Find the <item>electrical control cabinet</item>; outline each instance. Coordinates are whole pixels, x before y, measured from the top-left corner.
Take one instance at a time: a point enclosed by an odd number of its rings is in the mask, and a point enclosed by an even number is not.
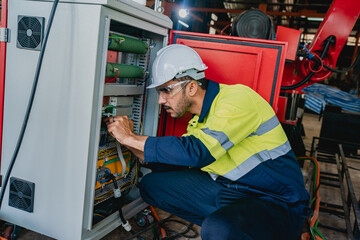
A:
[[[65,0],[58,3],[46,48],[34,100],[25,134],[8,184],[0,211],[0,218],[7,221],[57,239],[99,239],[120,225],[119,214],[111,208],[113,184],[101,174],[108,172],[116,176],[116,180],[121,189],[128,197],[123,208],[124,218],[130,218],[146,206],[139,196],[135,183],[140,177],[140,169],[135,157],[127,149],[120,145],[107,133],[104,118],[126,114],[133,121],[135,133],[152,136],[156,135],[159,111],[156,90],[147,91],[146,86],[150,75],[149,68],[158,51],[168,43],[168,32],[172,27],[172,22],[165,16],[135,2],[124,0]],[[10,31],[10,40],[6,46],[6,70],[4,94],[1,158],[1,176],[5,176],[16,145],[25,114],[33,82],[41,47],[53,2],[42,0],[10,0],[8,4],[8,27]]]

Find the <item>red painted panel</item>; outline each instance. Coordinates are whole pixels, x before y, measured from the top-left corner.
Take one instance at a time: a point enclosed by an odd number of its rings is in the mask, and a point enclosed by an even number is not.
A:
[[[220,83],[231,84],[243,84],[249,86],[257,92],[272,105],[273,109],[276,110],[278,101],[287,45],[287,43],[282,42],[258,39],[253,39],[219,35],[215,35],[175,31],[171,31],[170,36],[170,44],[183,44],[192,47],[201,57],[208,68],[205,72],[206,78]],[[164,113],[161,118],[159,135],[170,135],[181,136],[186,130],[187,123],[191,116],[187,116],[176,120],[171,119],[170,115],[165,116]],[[166,130],[163,132],[164,127],[166,123]]]
[[[278,109],[276,114],[280,122],[284,122],[285,120],[285,115],[287,106],[287,102],[288,98],[286,97],[284,97],[280,96],[279,98],[278,105]]]
[[[2,137],[3,117],[3,112],[4,94],[5,76],[6,56],[6,43],[4,42],[0,42],[0,164],[1,162],[1,157]],[[2,0],[1,13],[0,28],[7,28],[7,10],[8,0]]]
[[[281,26],[278,26],[277,29],[276,35],[276,39],[279,41],[288,42],[288,46],[286,55],[286,59],[293,61],[295,60],[297,52],[299,45],[300,38],[302,31]]]
[[[112,63],[118,63],[118,56],[119,52],[110,50],[108,50],[107,55],[107,62]]]

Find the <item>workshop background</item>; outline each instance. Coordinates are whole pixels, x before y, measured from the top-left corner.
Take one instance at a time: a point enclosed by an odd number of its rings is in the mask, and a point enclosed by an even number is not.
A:
[[[156,105],[156,92],[145,90],[150,74],[150,66],[158,50],[169,44],[180,43],[193,47],[213,70],[207,70],[207,76],[221,82],[248,84],[273,106],[298,158],[311,199],[312,213],[304,223],[303,232],[299,239],[325,239],[329,240],[360,239],[360,101],[359,97],[360,79],[359,41],[360,35],[360,1],[348,0],[211,0],[197,1],[189,0],[148,1],[112,0],[63,0],[58,1],[26,0],[1,0],[0,58],[1,190],[0,199],[1,239],[177,239],[200,239],[201,228],[163,211],[148,206],[139,197],[137,183],[148,171],[141,168],[135,156],[109,136],[102,121],[107,116],[127,115],[134,120],[136,133],[155,136],[180,135],[184,132],[189,115],[174,121]],[[130,232],[127,219],[132,227]]]

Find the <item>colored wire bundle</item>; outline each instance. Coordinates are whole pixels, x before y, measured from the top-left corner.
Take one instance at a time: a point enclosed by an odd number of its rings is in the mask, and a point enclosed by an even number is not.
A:
[[[331,67],[325,64],[323,59],[315,53],[311,53],[304,45],[300,45],[306,50],[307,54],[307,55],[304,56],[306,57],[310,60],[312,60],[321,66],[316,70],[314,71],[310,64],[309,67],[310,71],[315,72],[315,73],[319,72],[324,68],[325,68],[333,72],[340,73],[346,73],[353,69],[359,62],[360,58],[360,54],[358,54],[356,58],[350,66],[344,70],[338,70]],[[314,58],[315,57],[317,58]]]
[[[313,163],[315,167],[314,172],[313,199],[311,201],[310,206],[313,210],[313,213],[309,223],[309,228],[311,236],[307,233],[302,234],[302,240],[306,240],[310,239],[317,240],[326,240],[326,238],[318,231],[317,227],[319,222],[318,218],[319,216],[320,200],[321,200],[319,195],[320,177],[320,170],[318,162],[316,158],[312,157],[299,157],[296,159],[307,160],[311,160]]]
[[[188,224],[182,221],[170,218],[173,216],[169,216],[169,217],[165,219],[151,224],[147,227],[138,232],[127,239],[129,240],[134,239],[140,236],[140,234],[141,234],[150,230],[152,230],[154,237],[153,239],[158,240],[170,240],[180,238],[180,237],[188,239],[197,238],[198,234],[192,226],[192,224]],[[176,223],[182,225],[186,227],[184,231],[180,232],[178,232],[168,227],[167,228],[167,223],[171,223],[169,222]],[[159,237],[162,228],[166,232],[166,236],[164,237]]]

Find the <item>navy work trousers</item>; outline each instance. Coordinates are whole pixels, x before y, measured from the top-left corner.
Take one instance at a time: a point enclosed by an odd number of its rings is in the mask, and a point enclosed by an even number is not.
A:
[[[190,168],[180,170],[155,171],[144,176],[140,184],[140,193],[145,202],[151,205],[178,216],[188,221],[196,224],[202,226],[201,233],[202,240],[273,240],[290,240],[295,239],[299,236],[304,219],[304,217],[297,213],[304,206],[297,206],[296,210],[283,205],[282,206],[274,203],[249,196],[235,190],[229,189],[224,185],[215,181],[206,173],[198,169],[192,168]]]

